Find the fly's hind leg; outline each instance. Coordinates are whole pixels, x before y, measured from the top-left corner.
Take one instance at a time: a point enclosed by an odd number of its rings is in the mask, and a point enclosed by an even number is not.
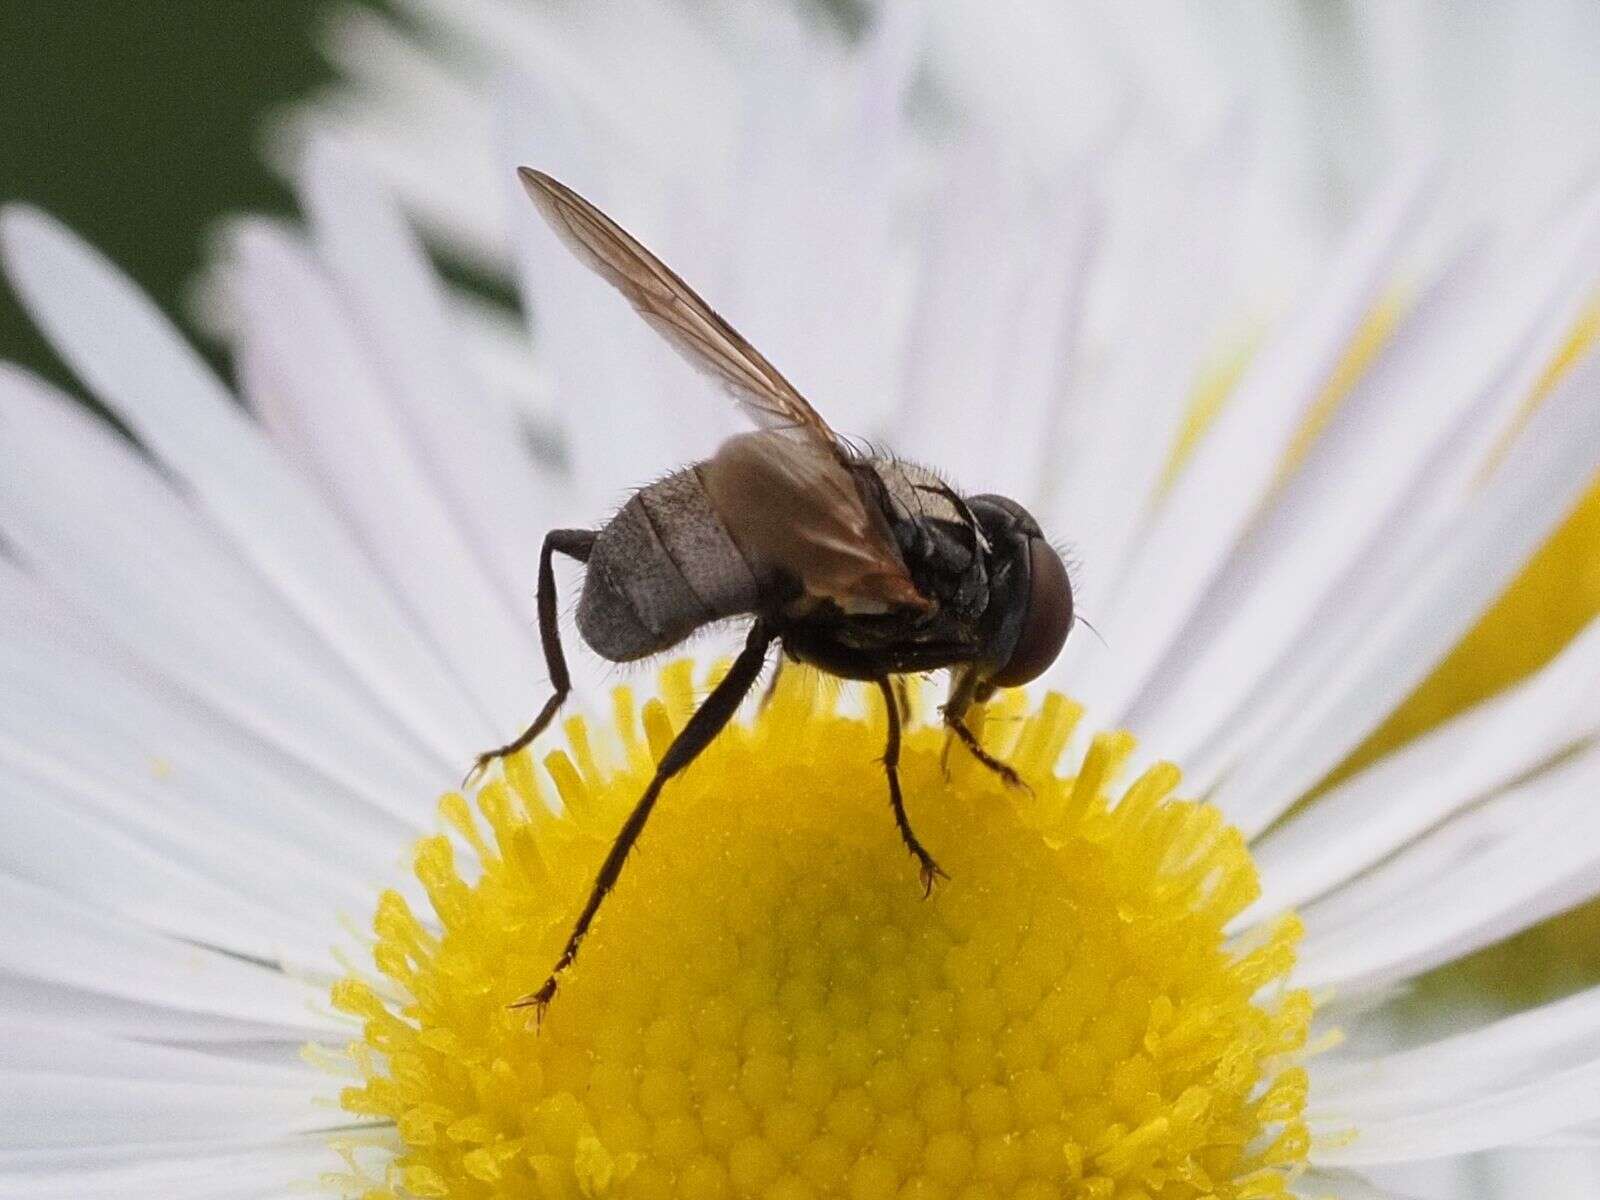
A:
[[[587,900],[550,975],[539,990],[514,1002],[511,1008],[533,1007],[540,1019],[556,992],[561,974],[574,962],[580,945],[607,894],[616,883],[629,852],[645,826],[664,784],[693,761],[726,725],[759,676],[774,634],[760,621],[751,630],[744,647],[730,669],[673,740],[660,761],[650,783],[621,828],[596,877]]]
[[[888,735],[883,761],[888,782],[891,804],[898,830],[908,850],[919,861],[920,877],[925,897],[931,894],[936,879],[949,877],[921,844],[910,824],[905,808],[899,778],[899,763],[901,744],[900,701],[894,686],[888,678],[880,677],[877,681],[886,706]]]
[[[771,678],[759,702],[758,711],[764,714],[772,702],[778,691],[779,683],[784,671],[784,659],[781,653],[776,661]]]
[[[552,558],[554,553],[559,552],[581,563],[587,563],[598,535],[595,530],[551,530],[543,541],[539,563],[536,602],[539,630],[546,664],[554,692],[529,727],[513,741],[478,756],[463,785],[468,786],[495,761],[520,751],[538,737],[552,720],[571,690],[570,676],[560,639],[558,609]]]

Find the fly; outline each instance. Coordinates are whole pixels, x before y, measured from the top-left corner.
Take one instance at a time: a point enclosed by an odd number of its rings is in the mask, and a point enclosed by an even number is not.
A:
[[[730,438],[711,456],[638,491],[603,528],[551,530],[542,544],[536,606],[542,645],[554,693],[519,738],[478,758],[475,773],[528,745],[548,726],[571,690],[560,634],[552,558],[558,552],[587,566],[576,622],[586,644],[609,661],[630,662],[667,650],[710,621],[752,617],[744,649],[668,748],[605,858],[567,942],[544,985],[517,1004],[547,1007],[667,781],[687,766],[721,731],[755,683],[775,642],[784,656],[842,678],[875,684],[889,714],[884,765],[891,808],[902,840],[918,862],[925,893],[943,873],[909,824],[899,779],[902,703],[892,682],[897,675],[947,669],[953,674],[943,722],[971,753],[1012,785],[1020,782],[1012,769],[986,752],[963,719],[972,705],[1037,677],[1056,659],[1073,624],[1073,592],[1066,568],[1032,516],[1016,501],[997,495],[962,496],[927,468],[858,453],[835,432],[777,369],[650,251],[576,192],[541,172],[522,167],[518,173],[537,209],[578,258],[619,292],[686,359],[721,384],[761,428]]]

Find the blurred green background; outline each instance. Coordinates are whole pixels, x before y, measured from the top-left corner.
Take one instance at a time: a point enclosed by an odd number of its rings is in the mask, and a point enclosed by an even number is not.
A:
[[[24,200],[52,211],[117,262],[186,328],[183,294],[206,254],[206,234],[219,215],[240,210],[289,211],[290,193],[262,164],[260,133],[263,115],[332,77],[316,48],[321,0],[0,0],[0,201]],[[18,360],[60,383],[69,378],[31,325],[8,289],[0,285],[0,358]]]

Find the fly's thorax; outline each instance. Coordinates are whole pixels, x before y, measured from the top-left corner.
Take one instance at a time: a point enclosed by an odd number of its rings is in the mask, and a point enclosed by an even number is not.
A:
[[[638,491],[599,533],[589,561],[576,619],[583,638],[596,652],[613,661],[630,661],[669,649],[709,622],[756,611],[762,601],[762,583],[734,542],[707,495],[696,468],[690,466]]]
[[[865,463],[881,484],[881,496],[895,539],[919,590],[938,599],[941,606],[965,617],[976,617],[987,606],[987,544],[960,496],[934,472],[924,467],[894,459],[874,458]]]
[[[903,521],[930,520],[965,525],[967,520],[965,514],[952,497],[955,493],[934,471],[916,464],[892,458],[871,458],[865,463],[878,477],[892,506],[893,519]]]

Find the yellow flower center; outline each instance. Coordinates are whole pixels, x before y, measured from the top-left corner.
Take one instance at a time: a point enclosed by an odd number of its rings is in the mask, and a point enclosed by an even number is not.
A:
[[[469,804],[453,793],[440,806],[453,835],[423,840],[415,864],[434,911],[423,917],[390,892],[375,915],[377,977],[340,981],[333,1002],[364,1025],[349,1053],[366,1081],[341,1096],[348,1113],[393,1121],[387,1167],[375,1178],[339,1177],[339,1186],[365,1196],[716,1198],[1067,1197],[1132,1200],[1285,1196],[1306,1157],[1305,1072],[1297,1063],[1312,1011],[1308,994],[1283,988],[1299,926],[1291,917],[1240,949],[1221,930],[1257,893],[1244,841],[1210,807],[1171,799],[1179,773],[1160,764],[1117,793],[1112,783],[1134,743],[1125,733],[1099,736],[1072,777],[1052,773],[1079,712],[1055,694],[1024,717],[1019,693],[990,707],[985,743],[1019,770],[1032,792],[1012,791],[957,747],[944,778],[941,729],[913,724],[901,760],[911,822],[950,876],[927,901],[891,818],[882,766],[886,714],[847,715],[793,670],[760,720],[731,726],[671,784],[540,1027],[509,1004],[544,981],[609,843],[695,699],[688,663],[676,664],[640,716],[619,688],[613,746],[570,720],[568,752],[515,760]],[[551,815],[550,784],[565,810]]]

